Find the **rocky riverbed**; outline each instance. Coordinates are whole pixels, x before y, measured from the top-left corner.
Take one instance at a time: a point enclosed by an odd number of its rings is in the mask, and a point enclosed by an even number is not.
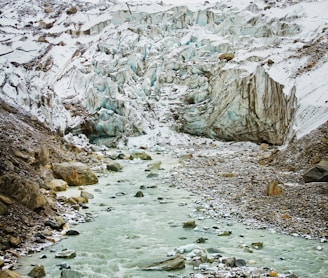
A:
[[[242,222],[253,228],[264,228],[287,234],[320,240],[324,244],[328,238],[327,215],[328,191],[326,182],[316,183],[305,183],[303,176],[305,172],[327,158],[327,123],[301,140],[295,140],[286,148],[280,150],[276,147],[265,144],[258,145],[251,143],[223,143],[212,140],[191,137],[191,143],[186,146],[161,146],[163,150],[179,157],[181,166],[171,173],[171,181],[173,186],[186,189],[201,198],[197,209],[207,217],[215,219],[224,217]],[[81,204],[73,204],[56,197],[56,193],[48,188],[45,181],[52,176],[51,164],[70,161],[78,161],[90,166],[101,176],[108,170],[102,166],[110,163],[116,158],[94,152],[97,148],[87,145],[83,149],[63,141],[61,135],[51,132],[29,115],[24,114],[2,103],[1,108],[1,179],[9,173],[15,176],[13,184],[21,184],[16,189],[24,189],[27,180],[39,188],[35,196],[20,203],[17,198],[1,193],[1,202],[3,210],[0,216],[0,227],[1,243],[0,264],[2,269],[14,269],[20,254],[31,252],[56,241],[60,231],[50,224],[49,219],[64,223],[69,222],[81,222],[86,221],[78,209]],[[36,207],[33,197],[42,200]],[[50,152],[42,151],[44,144]],[[249,270],[240,271],[241,275]],[[18,180],[17,176],[24,180]]]

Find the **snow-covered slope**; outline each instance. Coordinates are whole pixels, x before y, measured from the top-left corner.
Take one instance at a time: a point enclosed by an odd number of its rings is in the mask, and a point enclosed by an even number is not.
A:
[[[58,1],[17,0],[1,2],[0,26],[0,97],[8,102],[31,112],[54,129],[64,132],[83,132],[93,139],[102,143],[113,144],[128,137],[146,134],[154,143],[160,137],[166,139],[175,131],[231,140],[267,141],[278,145],[295,134],[300,137],[328,120],[327,68],[328,22],[328,1],[244,1],[175,1],[171,0],[157,1]]]

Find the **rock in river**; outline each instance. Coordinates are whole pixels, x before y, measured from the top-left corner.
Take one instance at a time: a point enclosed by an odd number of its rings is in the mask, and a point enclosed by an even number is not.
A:
[[[46,276],[45,269],[43,265],[37,265],[33,267],[33,268],[28,274],[29,277],[38,278],[42,278],[42,277]]]
[[[58,258],[64,258],[68,259],[76,257],[76,252],[73,250],[72,250],[66,249],[68,250],[63,250],[57,253],[56,253],[55,257]]]
[[[161,261],[152,263],[152,264],[142,268],[144,270],[148,270],[148,271],[152,270],[159,271],[168,271],[177,270],[185,268],[185,266],[184,257],[180,255],[169,258],[169,259]]]

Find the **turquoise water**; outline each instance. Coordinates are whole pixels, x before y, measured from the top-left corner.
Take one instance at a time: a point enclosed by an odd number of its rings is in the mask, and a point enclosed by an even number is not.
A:
[[[185,275],[193,271],[192,266],[188,264],[185,270],[173,272],[147,272],[139,269],[148,264],[167,258],[167,254],[172,253],[176,247],[191,244],[195,244],[204,249],[212,247],[220,250],[222,256],[241,258],[247,261],[249,266],[264,266],[272,268],[281,273],[292,271],[300,277],[324,277],[328,270],[328,248],[327,243],[273,233],[265,230],[252,229],[239,223],[226,219],[216,220],[208,218],[202,212],[197,210],[199,198],[187,191],[171,187],[168,172],[178,166],[178,160],[167,156],[151,154],[155,161],[160,160],[165,170],[158,171],[159,177],[147,178],[149,172],[145,172],[146,166],[154,161],[137,161],[133,162],[121,161],[124,166],[123,172],[117,173],[110,173],[107,177],[101,178],[99,184],[85,187],[85,190],[93,194],[96,198],[90,200],[88,209],[83,211],[90,213],[95,217],[95,221],[86,223],[71,227],[81,233],[77,236],[65,237],[55,245],[48,248],[30,257],[22,258],[19,272],[24,278],[31,269],[31,264],[44,264],[48,277],[60,277],[60,271],[57,264],[64,262],[68,263],[72,269],[83,273],[84,277],[159,277],[166,277],[170,274]],[[77,252],[76,258],[65,260],[55,258],[55,252],[66,248],[73,249]],[[264,248],[260,250],[255,250],[251,253],[245,252],[245,246],[249,246],[254,242],[263,242]],[[197,225],[195,229],[183,229],[183,222],[195,220]],[[72,188],[63,194],[77,196],[81,191],[77,188]],[[228,230],[232,232],[230,236],[218,236],[215,227],[223,231]],[[144,197],[138,198],[133,195],[143,187]],[[201,237],[206,238],[206,242],[202,244],[197,244],[196,240]],[[47,259],[39,259],[44,253]],[[318,246],[323,249],[318,251]]]

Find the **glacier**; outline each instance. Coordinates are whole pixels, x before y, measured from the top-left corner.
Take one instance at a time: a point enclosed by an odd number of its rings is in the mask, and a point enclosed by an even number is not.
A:
[[[325,12],[328,7],[328,1],[244,1],[183,1],[74,1],[30,1],[20,0],[15,2],[5,1],[1,3],[0,24],[1,28],[0,51],[0,99],[28,112],[61,134],[86,134],[92,142],[112,146],[126,142],[132,137],[148,135],[149,140],[158,141],[160,136],[165,141],[175,132],[226,140],[261,142],[281,145],[296,137],[301,137],[328,120],[327,73],[327,60],[328,18]],[[221,59],[221,54],[230,54],[233,59]],[[76,7],[76,13],[67,12],[72,6]]]

